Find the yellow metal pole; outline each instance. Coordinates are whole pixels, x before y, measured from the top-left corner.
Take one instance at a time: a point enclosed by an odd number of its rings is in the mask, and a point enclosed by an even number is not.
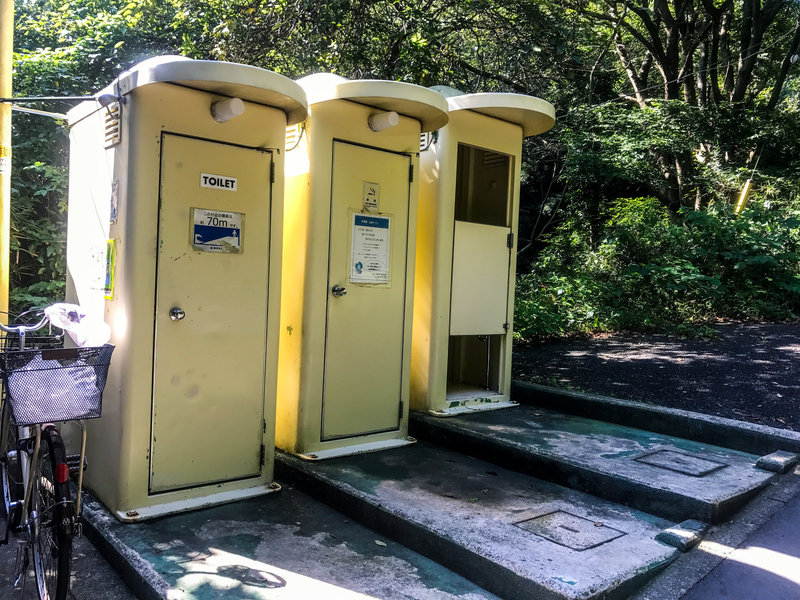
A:
[[[0,319],[6,320],[7,316],[9,297],[10,214],[11,164],[11,104],[0,102]],[[9,98],[12,94],[13,42],[14,5],[12,0],[0,0],[0,97]]]
[[[746,204],[749,198],[752,187],[752,179],[748,179],[742,189],[737,204],[735,208],[735,214],[738,215],[742,211]]]

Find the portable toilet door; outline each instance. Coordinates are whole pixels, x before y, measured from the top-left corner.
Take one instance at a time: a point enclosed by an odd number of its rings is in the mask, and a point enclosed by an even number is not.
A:
[[[513,406],[510,395],[513,311],[522,139],[545,132],[554,125],[554,106],[540,99],[518,94],[492,93],[465,94],[447,87],[432,88],[447,96],[451,121],[423,143],[421,155],[420,207],[418,219],[413,331],[411,408],[441,416]]]
[[[273,479],[275,397],[276,393],[283,205],[283,158],[286,126],[306,118],[305,92],[295,82],[269,71],[238,64],[160,56],[134,66],[98,95],[98,102],[69,112],[71,149],[67,260],[69,299],[106,318],[116,347],[105,392],[102,418],[88,428],[92,467],[86,472],[86,484],[118,518],[127,522],[279,490]]]
[[[291,129],[287,152],[280,362],[276,446],[313,460],[408,444],[410,346],[420,133],[441,127],[447,120],[447,103],[441,95],[419,86],[399,82],[349,80],[335,75],[317,74],[299,80],[309,99],[309,115],[303,126]]]

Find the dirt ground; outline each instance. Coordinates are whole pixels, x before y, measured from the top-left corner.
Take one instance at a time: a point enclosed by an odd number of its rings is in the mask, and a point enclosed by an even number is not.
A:
[[[800,432],[800,323],[732,323],[717,326],[719,338],[708,340],[684,339],[662,335],[634,334],[618,334],[582,339],[573,339],[537,345],[514,347],[513,378],[521,380],[731,418]]]

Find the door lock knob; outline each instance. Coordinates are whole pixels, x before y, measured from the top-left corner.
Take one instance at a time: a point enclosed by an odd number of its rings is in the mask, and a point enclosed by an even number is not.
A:
[[[346,295],[347,291],[345,287],[338,285],[336,285],[332,287],[331,291],[332,295],[336,297],[340,297]]]
[[[185,312],[181,308],[177,307],[170,308],[169,315],[170,319],[174,321],[178,321],[185,318]]]

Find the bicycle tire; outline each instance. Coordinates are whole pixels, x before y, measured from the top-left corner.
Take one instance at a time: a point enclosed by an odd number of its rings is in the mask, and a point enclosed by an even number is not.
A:
[[[0,418],[0,425],[5,433],[5,446],[1,449],[0,462],[0,483],[2,487],[5,513],[9,528],[16,531],[19,527],[21,518],[21,510],[18,505],[12,505],[21,500],[24,494],[24,489],[21,460],[25,460],[18,451],[17,445],[18,435],[18,429],[11,415],[10,406],[7,402],[3,402],[2,411]]]
[[[35,513],[31,517],[31,535],[34,563],[34,568],[40,600],[66,600],[69,589],[71,562],[73,523],[73,505],[71,501],[65,450],[61,437],[55,426],[49,425],[42,431],[42,440],[37,473],[34,482],[33,500]]]

